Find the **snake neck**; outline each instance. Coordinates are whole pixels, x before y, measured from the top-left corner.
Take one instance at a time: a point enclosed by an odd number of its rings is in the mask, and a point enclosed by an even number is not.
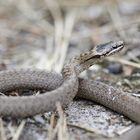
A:
[[[83,53],[82,54],[82,55],[77,56],[70,60],[70,62],[64,65],[64,67],[62,71],[62,74],[64,79],[68,79],[72,77],[76,77],[82,72],[88,69],[89,67],[98,62],[101,61],[101,58],[95,57],[94,59],[86,61],[87,59]],[[87,53],[86,51],[85,55]]]

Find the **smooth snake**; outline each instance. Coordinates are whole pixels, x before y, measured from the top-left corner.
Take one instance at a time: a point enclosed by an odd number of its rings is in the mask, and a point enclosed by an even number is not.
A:
[[[91,50],[81,54],[71,59],[69,63],[65,64],[62,72],[62,76],[54,72],[47,72],[42,70],[22,69],[19,70],[17,69],[1,71],[0,74],[0,91],[3,92],[11,91],[17,89],[44,89],[48,91],[43,94],[28,96],[15,96],[17,97],[9,96],[0,96],[0,116],[23,117],[27,117],[42,113],[49,111],[55,110],[56,106],[55,107],[56,102],[60,102],[63,107],[67,105],[72,101],[75,96],[82,98],[89,99],[87,100],[92,100],[105,106],[113,110],[126,116],[135,122],[140,123],[140,101],[136,98],[127,94],[120,90],[113,87],[100,82],[82,79],[78,78],[78,75],[83,71],[87,69],[94,64],[100,61],[107,56],[111,55],[120,51],[124,46],[123,41],[119,41],[115,42],[111,42],[103,44],[96,46]],[[138,125],[137,132],[140,129]]]

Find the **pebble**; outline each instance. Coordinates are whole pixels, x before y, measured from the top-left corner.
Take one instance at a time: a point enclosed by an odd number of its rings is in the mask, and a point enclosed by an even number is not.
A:
[[[113,63],[109,65],[108,68],[109,72],[113,74],[119,74],[123,72],[123,69],[121,64],[117,63]]]

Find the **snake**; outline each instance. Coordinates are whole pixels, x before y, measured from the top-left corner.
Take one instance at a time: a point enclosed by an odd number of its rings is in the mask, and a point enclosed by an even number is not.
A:
[[[84,98],[101,104],[117,112],[126,116],[135,122],[140,123],[140,104],[139,99],[128,94],[127,94],[120,90],[106,84],[99,82],[91,80],[87,80],[79,78],[78,75],[82,72],[86,70],[91,66],[101,61],[108,56],[112,55],[122,50],[124,46],[124,41],[113,41],[106,43],[95,46],[92,50],[84,52],[79,55],[74,57],[67,63],[63,66],[62,75],[55,72],[49,72],[41,70],[33,69],[17,69],[5,70],[0,72],[0,92],[5,94],[9,91],[20,89],[42,89],[47,90],[45,93],[37,95],[25,96],[0,96],[0,116],[5,117],[5,116],[16,117],[21,117],[23,118],[33,116],[42,113],[55,110],[56,108],[56,103],[60,102],[63,107],[65,107],[73,100],[75,96],[80,98]]]

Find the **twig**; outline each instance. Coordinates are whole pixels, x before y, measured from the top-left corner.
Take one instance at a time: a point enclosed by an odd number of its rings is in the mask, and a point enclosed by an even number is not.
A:
[[[50,1],[51,0],[45,0],[47,6],[53,18],[54,22],[54,32],[55,30],[54,35],[54,47],[52,43],[51,45],[53,46],[50,47],[55,48],[52,50],[54,51],[50,53],[54,55],[53,56],[49,63],[50,63],[50,69],[52,69],[52,65],[54,65],[54,63],[58,60],[59,56],[60,46],[61,48],[61,43],[63,32],[64,25],[63,21],[63,17],[61,12],[59,4],[54,0]]]
[[[110,57],[105,59],[108,59],[106,60],[113,62],[117,62],[121,63],[125,65],[131,66],[137,68],[139,68],[140,70],[140,64],[129,61],[121,58],[117,58],[117,59],[114,57]]]
[[[50,125],[48,134],[48,136],[49,134],[48,139],[51,140],[55,139],[56,136],[58,140],[69,140],[68,134],[67,132],[66,117],[65,119],[63,111],[60,104],[61,103],[57,103],[56,105],[59,116],[59,120],[58,118],[56,126],[55,124],[55,120],[54,122],[55,118],[55,117],[54,113],[51,117]]]
[[[23,129],[26,122],[24,119],[20,124],[19,127],[18,127],[16,132],[12,139],[13,140],[18,140],[21,133]]]
[[[62,70],[66,56],[68,48],[69,41],[72,33],[72,30],[73,28],[76,15],[76,12],[73,8],[73,11],[69,12],[66,17],[65,22],[65,29],[64,27],[63,37],[61,43],[61,48],[59,48],[59,52],[60,52],[59,56],[60,56],[59,62],[55,69],[58,73],[59,72]]]
[[[80,126],[80,125],[73,124],[71,123],[67,123],[67,125],[71,127],[75,127],[79,129],[83,130],[90,133],[94,133],[96,136],[97,134],[98,133],[88,128]],[[98,134],[99,136],[99,133]],[[101,135],[101,134],[100,133],[100,135]]]
[[[117,0],[113,1],[114,2],[110,1],[108,7],[108,11],[113,22],[113,24],[118,33],[122,39],[128,38],[126,36],[126,34],[124,30],[122,24],[123,26],[122,21],[122,19],[118,11],[118,5]],[[121,26],[123,28],[121,30],[117,27]]]
[[[59,125],[58,129],[58,133],[57,131],[58,135],[58,140],[69,140],[67,129],[66,119],[64,115],[64,113],[60,104],[61,103],[57,103],[57,105],[56,103],[57,109],[59,116],[58,125],[59,123],[58,127]]]
[[[50,123],[48,133],[48,138],[49,140],[53,140],[54,136],[53,129],[54,125],[54,121],[55,115],[53,113],[50,120]]]
[[[7,140],[5,133],[5,129],[4,128],[2,119],[0,117],[0,139],[3,140]]]

